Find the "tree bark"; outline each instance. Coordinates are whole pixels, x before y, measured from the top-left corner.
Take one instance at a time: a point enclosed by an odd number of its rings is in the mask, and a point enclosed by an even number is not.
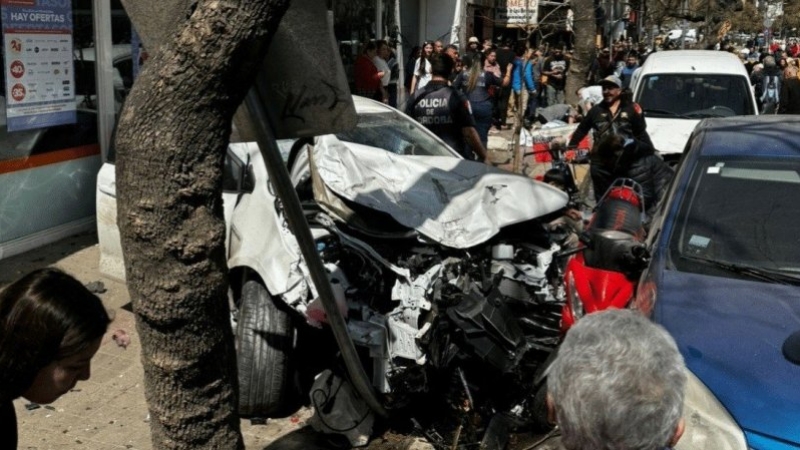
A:
[[[567,103],[576,104],[578,101],[576,90],[584,85],[586,80],[586,73],[594,57],[595,39],[596,30],[594,12],[594,5],[593,0],[572,0],[572,9],[574,13],[574,24],[573,28],[574,38],[574,49],[573,58],[570,64],[570,75],[567,79],[566,92]]]
[[[222,200],[222,169],[233,116],[251,84],[290,0],[201,0],[188,19],[175,18],[183,23],[146,63],[124,106],[116,133],[118,217],[126,266],[126,276],[142,345],[146,400],[150,411],[152,438],[154,449],[243,449],[237,410],[238,394],[234,342],[229,319]]]

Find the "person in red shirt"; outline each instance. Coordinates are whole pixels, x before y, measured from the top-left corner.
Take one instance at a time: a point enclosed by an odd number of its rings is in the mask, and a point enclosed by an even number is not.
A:
[[[798,57],[799,54],[800,56],[800,43],[799,45],[797,41],[792,41],[789,50],[790,55],[794,58]]]
[[[358,95],[382,101],[381,79],[385,73],[378,70],[373,62],[373,58],[377,55],[377,44],[373,41],[367,42],[364,49],[357,59],[354,64],[355,94]]]

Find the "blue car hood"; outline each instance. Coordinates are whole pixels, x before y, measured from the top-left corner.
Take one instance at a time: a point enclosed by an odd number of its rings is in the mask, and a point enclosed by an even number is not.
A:
[[[791,334],[800,330],[800,286],[788,286],[663,270],[658,285],[658,295],[652,318],[664,326],[675,338],[689,369],[705,383],[743,429],[800,445],[800,366],[788,362],[782,354],[782,345]]]

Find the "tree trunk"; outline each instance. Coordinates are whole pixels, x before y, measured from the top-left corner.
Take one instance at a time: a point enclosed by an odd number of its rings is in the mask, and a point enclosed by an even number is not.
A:
[[[141,340],[146,399],[149,406],[153,446],[157,449],[243,449],[237,410],[238,395],[234,342],[229,319],[222,200],[222,168],[234,113],[249,88],[290,0],[201,0],[189,18],[175,18],[183,22],[146,63],[124,106],[116,135],[117,165],[118,219],[126,265],[126,277]]]
[[[570,76],[567,78],[566,93],[567,102],[571,104],[578,104],[578,99],[575,93],[578,88],[582,87],[585,83],[586,77],[586,73],[594,56],[596,25],[595,27],[594,6],[593,0],[573,0],[571,5],[574,13],[574,24],[573,28],[574,38],[574,49],[573,58],[570,64]]]

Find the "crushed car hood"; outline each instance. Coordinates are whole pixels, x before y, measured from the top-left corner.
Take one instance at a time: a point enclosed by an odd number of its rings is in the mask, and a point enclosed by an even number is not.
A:
[[[782,345],[789,336],[800,329],[800,287],[773,284],[664,270],[658,283],[659,294],[652,319],[664,326],[674,337],[689,369],[707,386],[744,430],[796,445],[800,442],[800,429],[797,425],[800,396],[796,383],[800,376],[800,366],[791,363],[782,355]]]
[[[567,205],[568,197],[565,193],[549,185],[476,162],[450,157],[400,155],[371,147],[350,143],[344,144],[331,134],[318,138],[314,146],[313,159],[319,175],[326,187],[339,196],[363,206],[386,213],[399,223],[442,245],[453,248],[468,248],[487,241],[503,227],[533,219],[558,211]]]
[[[662,154],[667,154],[682,153],[691,133],[700,120],[688,119],[662,118],[657,118],[647,117],[647,131],[657,151]]]

